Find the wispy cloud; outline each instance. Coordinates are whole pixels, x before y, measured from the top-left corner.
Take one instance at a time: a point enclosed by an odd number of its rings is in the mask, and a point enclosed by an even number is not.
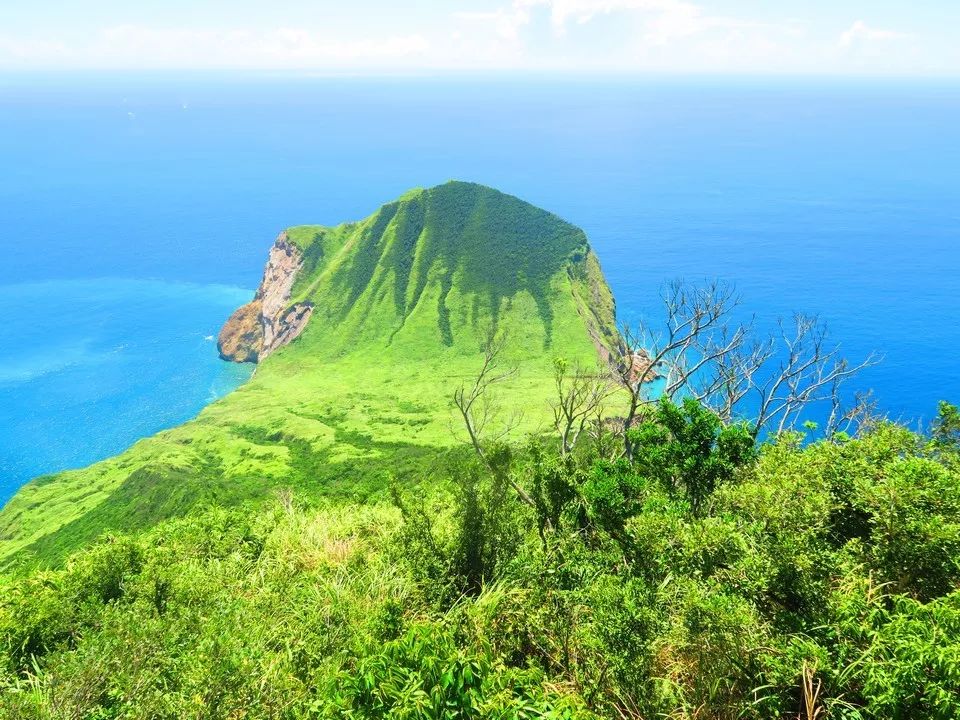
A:
[[[94,19],[76,25],[35,23],[29,26],[0,28],[0,68],[259,69],[301,69],[369,73],[444,70],[533,70],[566,72],[791,73],[903,73],[925,68],[960,68],[955,44],[904,42],[895,54],[887,45],[915,35],[857,20],[844,31],[805,7],[769,9],[761,15],[748,12],[748,3],[723,13],[707,0],[461,0],[452,11],[446,0],[414,13],[394,4],[381,5],[382,0],[354,0],[335,17],[311,12],[287,18],[283,25],[260,24],[240,11],[230,17],[230,25],[188,26],[174,24],[179,18],[100,26]],[[370,22],[374,6],[378,9],[375,22]],[[128,16],[137,17],[135,5]]]
[[[677,40],[717,31],[788,31],[786,26],[758,22],[745,19],[708,13],[701,6],[685,0],[515,0],[510,4],[485,12],[461,12],[456,15],[463,20],[489,24],[502,40],[515,41],[520,40],[523,29],[533,23],[535,13],[541,12],[548,16],[555,37],[565,37],[572,26],[585,25],[602,16],[623,14],[638,22],[642,30],[640,40],[646,44],[663,46]]]
[[[569,23],[585,24],[600,16],[625,12],[647,15],[651,25],[658,34],[669,35],[673,34],[684,35],[697,32],[707,18],[701,7],[684,0],[542,0],[551,7],[551,21],[560,33],[565,31]]]
[[[861,20],[856,20],[849,29],[843,32],[840,37],[839,42],[840,47],[845,48],[849,48],[854,46],[863,42],[897,40],[911,37],[908,33],[871,27]]]
[[[761,69],[776,65],[777,56],[789,54],[785,47],[796,43],[805,31],[803,22],[792,19],[775,22],[763,22],[748,18],[717,14],[690,0],[503,0],[503,4],[482,12],[457,13],[456,17],[470,26],[463,34],[478,40],[485,33],[499,43],[502,55],[526,62],[540,62],[542,67],[578,68],[599,67],[637,70],[709,72],[729,70]],[[615,22],[605,24],[600,32],[587,30],[584,26],[617,16]],[[547,37],[540,31],[545,27],[550,31]],[[608,40],[599,40],[601,34]]]
[[[518,40],[521,28],[531,22],[530,9],[517,1],[513,7],[501,8],[491,11],[467,11],[455,13],[455,17],[472,24],[485,25],[491,27],[500,39],[512,42]]]
[[[490,11],[457,13],[458,18],[489,24],[503,40],[517,40],[523,27],[531,24],[534,12],[539,10],[548,15],[555,35],[564,36],[570,24],[585,25],[598,16],[627,11],[650,13],[665,21],[669,25],[684,17],[689,22],[690,18],[700,15],[699,8],[682,0],[514,0],[511,4]]]

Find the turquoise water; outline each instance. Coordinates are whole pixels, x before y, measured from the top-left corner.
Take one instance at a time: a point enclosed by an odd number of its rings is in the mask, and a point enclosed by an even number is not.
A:
[[[103,278],[26,283],[0,286],[0,316],[5,324],[7,342],[0,346],[0,427],[4,431],[0,449],[4,496],[23,480],[54,469],[82,465],[119,452],[138,439],[191,417],[205,404],[228,392],[249,375],[250,367],[218,362],[213,337],[226,314],[249,298],[249,291],[229,286]]]
[[[0,501],[35,474],[81,465],[116,452],[144,435],[183,421],[241,380],[246,370],[219,362],[211,337],[232,308],[249,298],[275,234],[286,225],[360,219],[407,189],[457,178],[487,183],[554,211],[588,231],[625,318],[656,313],[659,284],[671,278],[721,277],[737,283],[748,309],[767,325],[795,310],[821,314],[853,359],[879,349],[887,359],[859,379],[894,417],[929,418],[938,398],[960,400],[958,297],[960,278],[960,84],[937,81],[677,80],[408,79],[395,81],[264,76],[0,76],[0,326],[6,330],[0,349]]]

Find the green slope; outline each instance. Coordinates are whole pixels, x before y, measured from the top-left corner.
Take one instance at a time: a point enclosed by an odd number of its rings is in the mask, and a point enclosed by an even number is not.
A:
[[[552,359],[557,356],[588,363],[597,362],[598,346],[611,343],[615,335],[612,297],[583,232],[553,215],[510,196],[479,185],[455,182],[429,189],[411,191],[360,222],[331,227],[291,227],[287,237],[304,252],[304,266],[297,277],[290,303],[312,301],[315,312],[302,336],[263,361],[250,381],[185,424],[141,441],[122,454],[87,468],[41,478],[25,486],[0,513],[0,560],[52,561],[107,530],[145,527],[203,504],[258,503],[286,486],[307,497],[338,495],[361,500],[384,491],[388,474],[413,481],[425,464],[438,462],[437,448],[457,449],[462,443],[450,400],[454,387],[477,372],[481,339],[492,323],[508,333],[510,358],[519,371],[503,391],[525,415],[517,433],[533,432],[547,423]]]

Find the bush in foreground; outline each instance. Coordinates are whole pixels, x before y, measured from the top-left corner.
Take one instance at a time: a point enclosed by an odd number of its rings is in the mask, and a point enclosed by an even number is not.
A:
[[[551,718],[816,718],[951,718],[960,716],[960,464],[953,430],[922,436],[882,423],[860,436],[806,444],[793,433],[755,448],[734,428],[721,428],[696,405],[662,405],[636,428],[632,461],[603,456],[586,444],[563,456],[544,445],[499,454],[497,472],[467,462],[425,498],[396,493],[397,505],[298,508],[288,501],[258,515],[213,509],[132,537],[111,537],[74,556],[64,568],[0,579],[0,717],[156,718],[161,717]],[[531,506],[511,494],[514,483],[535,499]]]

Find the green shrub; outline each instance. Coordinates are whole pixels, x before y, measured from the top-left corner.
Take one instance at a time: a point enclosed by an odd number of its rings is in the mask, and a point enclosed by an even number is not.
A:
[[[663,404],[637,428],[634,461],[599,459],[588,445],[562,457],[540,440],[523,450],[490,447],[487,462],[448,463],[450,479],[396,495],[396,505],[299,508],[290,497],[261,514],[209,509],[131,537],[108,537],[72,557],[61,569],[0,578],[0,717],[177,718],[293,717],[420,718],[718,718],[831,717],[865,720],[960,717],[960,463],[949,444],[884,423],[860,437],[807,442],[794,433],[752,448],[736,429],[722,429],[690,404],[679,408]],[[524,483],[534,507],[519,501],[513,482]]]

